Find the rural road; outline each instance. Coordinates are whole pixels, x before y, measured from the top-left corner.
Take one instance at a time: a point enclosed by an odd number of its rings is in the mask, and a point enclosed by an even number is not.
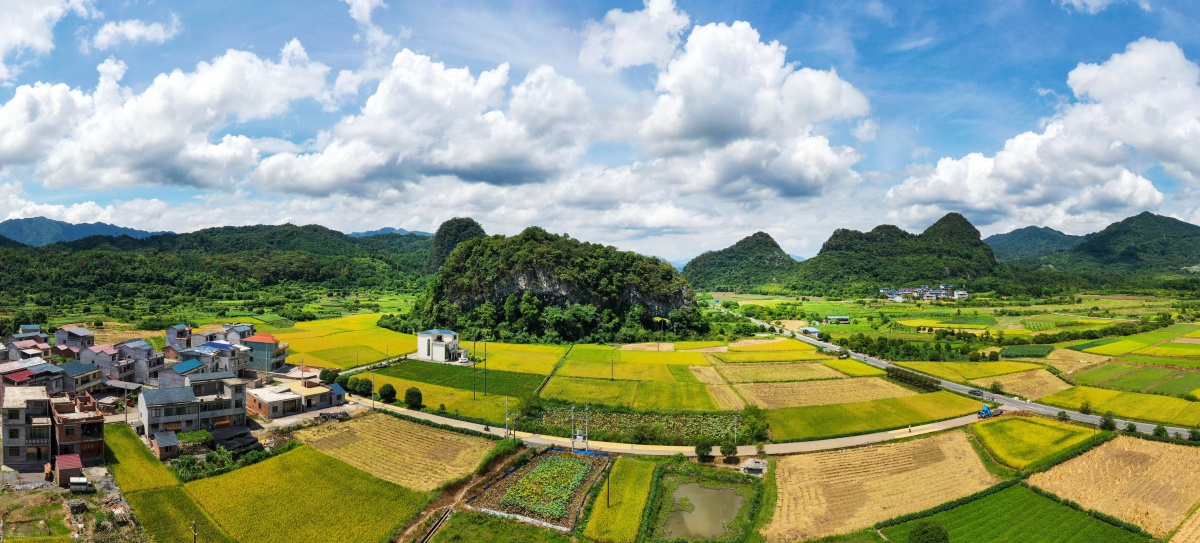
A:
[[[1101,417],[1097,415],[1086,415],[1079,412],[1022,400],[985,391],[986,398],[1001,404],[1005,409],[1029,411],[1052,416],[1064,411],[1074,420],[1096,425],[1100,425]],[[842,347],[831,343],[823,342],[811,337],[784,330],[785,335],[816,346],[835,351]],[[897,366],[884,360],[851,351],[850,357],[881,369]],[[976,388],[947,381],[938,380],[942,388],[963,394],[967,394]],[[1127,423],[1134,422],[1139,432],[1150,434],[1157,425],[1153,424],[1116,419],[1118,428],[1124,429]],[[1188,428],[1165,426],[1170,434],[1179,433],[1186,436],[1190,432]],[[774,328],[774,325],[754,319],[749,319],[754,323]],[[905,367],[905,371],[915,371]]]

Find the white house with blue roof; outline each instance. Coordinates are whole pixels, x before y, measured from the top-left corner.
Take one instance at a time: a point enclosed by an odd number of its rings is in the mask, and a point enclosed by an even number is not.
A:
[[[417,350],[415,358],[427,361],[447,363],[457,363],[465,361],[468,357],[467,349],[460,349],[458,334],[453,331],[442,329],[430,329],[418,333]]]

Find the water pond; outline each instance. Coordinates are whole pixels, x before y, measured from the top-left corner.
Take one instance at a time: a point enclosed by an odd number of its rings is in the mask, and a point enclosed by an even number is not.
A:
[[[743,504],[743,496],[736,489],[730,488],[715,489],[703,487],[698,482],[680,484],[671,496],[674,506],[662,529],[667,539],[681,538],[691,540],[715,539],[725,533],[727,525],[736,517]]]

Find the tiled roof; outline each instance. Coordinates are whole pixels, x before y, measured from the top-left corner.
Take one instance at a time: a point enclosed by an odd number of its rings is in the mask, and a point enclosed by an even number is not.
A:
[[[61,327],[60,329],[76,335],[85,336],[90,336],[95,335],[91,331],[81,327],[72,325]]]
[[[179,446],[180,442],[177,435],[174,431],[155,432],[153,438],[158,447]]]
[[[116,349],[112,345],[106,344],[102,344],[100,345],[96,345],[88,348],[89,351],[96,353],[100,353],[113,355],[118,354]]]
[[[141,338],[136,338],[128,340],[116,344],[117,347],[124,347],[133,349],[153,351],[153,347],[149,342]]]
[[[191,387],[173,387],[171,388],[149,389],[141,391],[142,401],[147,405],[163,405],[196,402],[196,398]]]
[[[457,333],[453,331],[444,329],[431,329],[419,333],[423,334],[434,335],[439,335],[452,334],[456,335]]]
[[[64,373],[64,370],[58,366],[50,363],[43,363],[28,368],[26,369],[34,374],[55,373],[57,374]]]
[[[16,383],[24,382],[32,378],[33,372],[27,369],[22,369],[15,372],[11,372],[4,375],[4,378]]]
[[[272,336],[268,334],[258,334],[245,338],[242,342],[269,343],[276,343],[276,339]]]
[[[11,344],[21,350],[32,349],[45,350],[51,347],[47,344],[30,339],[26,340],[16,341]]]
[[[40,325],[34,324],[23,324],[19,326],[19,331],[23,333],[40,331]]]
[[[235,372],[230,371],[222,371],[218,372],[215,372],[192,375],[187,377],[189,383],[203,382],[216,380],[236,378]]]
[[[203,367],[203,363],[195,359],[191,359],[175,365],[170,368],[180,374],[184,374]]]
[[[58,470],[73,469],[82,469],[81,457],[77,454],[60,454],[55,457],[57,468]]]
[[[77,377],[92,372],[101,370],[98,366],[92,364],[88,364],[78,361],[73,361],[59,366],[62,370],[72,377]]]
[[[336,394],[345,395],[346,393],[345,389],[341,385],[336,383],[329,384],[330,391]]]
[[[173,325],[167,328],[169,330],[180,331],[185,330],[189,330],[190,328],[191,327],[185,324],[176,324],[178,325]]]

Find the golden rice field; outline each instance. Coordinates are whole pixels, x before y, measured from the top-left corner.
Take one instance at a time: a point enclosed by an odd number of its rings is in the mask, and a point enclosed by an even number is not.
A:
[[[743,383],[816,380],[823,379],[842,379],[844,375],[821,363],[791,363],[773,364],[766,363],[747,365],[722,365],[718,370],[729,383]]]
[[[605,379],[611,378],[638,381],[675,381],[669,365],[661,364],[646,364],[623,362],[609,362],[586,360],[576,360],[568,359],[555,374],[570,377],[583,377]]]
[[[106,451],[106,458],[116,482],[123,492],[127,493],[175,486],[179,484],[178,479],[153,455],[148,447],[137,437],[129,426],[122,424],[113,424],[105,428],[104,436]]]
[[[377,477],[414,490],[425,492],[472,473],[495,443],[486,439],[429,427],[381,413],[375,413],[340,423],[328,423],[297,431],[295,437],[313,448]]]
[[[898,362],[896,365],[931,375],[948,381],[964,382],[976,379],[1039,369],[1042,367],[1036,364],[1020,362]]]
[[[718,410],[742,410],[746,405],[743,401],[729,385],[708,385],[708,389],[714,400]]]
[[[1086,401],[1091,403],[1093,411],[1100,413],[1112,411],[1117,417],[1166,423],[1182,426],[1200,426],[1200,403],[1170,396],[1121,391],[1084,386],[1076,386],[1069,389],[1039,399],[1040,403],[1076,410]]]
[[[883,376],[887,373],[883,370],[852,359],[831,359],[822,361],[823,364],[844,374],[853,377]]]
[[[796,361],[817,361],[828,360],[833,357],[812,351],[751,351],[747,352],[739,352],[717,353],[712,355],[720,360],[727,363],[785,362]]]
[[[1145,344],[1129,340],[1123,340],[1087,349],[1084,351],[1093,354],[1108,356],[1117,356],[1129,353],[1146,347]]]
[[[778,351],[816,351],[817,348],[813,345],[799,340],[788,338],[782,338],[763,342],[750,342],[730,344],[729,349],[732,352]]]
[[[716,368],[711,366],[692,366],[688,368],[696,377],[699,382],[712,385],[713,384],[718,385],[725,384],[725,381],[718,372]]]
[[[235,539],[260,543],[291,543],[297,541],[328,541],[333,533],[336,539],[346,541],[379,541],[418,512],[428,502],[428,496],[377,478],[306,445],[264,461],[221,475],[198,480],[187,484],[186,489],[223,529]]]
[[[1022,470],[1033,463],[1081,444],[1093,438],[1093,431],[1088,428],[1050,419],[1031,417],[1004,417],[983,420],[971,427],[981,441],[1001,463]]]
[[[450,412],[503,424],[505,412],[505,396],[492,394],[486,396],[482,394],[482,386],[473,399],[472,391],[436,385],[377,374],[374,376],[376,389],[380,388],[385,384],[392,384],[396,390],[398,398],[403,398],[405,391],[410,387],[416,387],[422,392],[424,405],[431,411],[438,409],[443,403]],[[515,412],[519,404],[519,398],[509,397],[510,409]]]
[[[1200,512],[1190,514],[1187,520],[1183,523],[1175,534],[1170,540],[1171,543],[1200,543]]]
[[[493,343],[489,342],[486,346],[488,369],[543,375],[549,375],[567,352],[570,346],[548,345],[536,345]],[[484,354],[484,347],[482,341],[476,348],[477,352],[472,351],[472,356],[481,358]],[[462,342],[460,346],[470,349],[473,345],[469,342]]]
[[[812,381],[769,383],[748,383],[735,385],[736,390],[750,403],[768,409],[863,402],[889,398],[916,396],[916,392],[880,378],[858,378]]]
[[[365,314],[297,323],[294,327],[271,332],[280,342],[289,344],[289,363],[344,369],[380,361],[387,356],[398,356],[416,351],[416,337],[375,326],[380,314]]]
[[[639,409],[662,410],[714,410],[718,408],[707,385],[700,383],[649,381],[632,381],[563,377],[555,375],[546,385],[541,395],[547,398],[568,400],[575,402],[625,406]]]
[[[1123,436],[1045,472],[1036,474],[1029,479],[1030,483],[1066,499],[1072,500],[1087,508],[1099,511],[1140,526],[1156,537],[1162,538],[1180,525],[1200,498],[1200,471],[1194,468],[1200,460],[1200,448],[1150,441]]]
[[[962,432],[954,431],[923,439],[844,450],[779,457],[776,470],[778,496],[772,521],[762,532],[769,543],[787,543],[860,530],[882,520],[922,510],[983,490],[997,481],[987,470]]]
[[[600,498],[595,501],[589,521],[582,534],[590,540],[605,543],[634,543],[637,538],[644,510],[650,495],[650,488],[656,463],[621,456],[614,464],[604,485],[601,490]]]
[[[704,366],[711,365],[703,352],[679,352],[671,350],[661,351],[629,350],[620,349],[605,345],[575,345],[567,355],[567,362],[585,362],[609,364],[614,363],[671,365]]]
[[[1004,393],[1015,394],[1033,400],[1069,389],[1071,386],[1045,369],[1036,370],[991,377],[970,381],[974,385],[981,388],[990,387],[993,382],[999,382],[1003,387]]]

